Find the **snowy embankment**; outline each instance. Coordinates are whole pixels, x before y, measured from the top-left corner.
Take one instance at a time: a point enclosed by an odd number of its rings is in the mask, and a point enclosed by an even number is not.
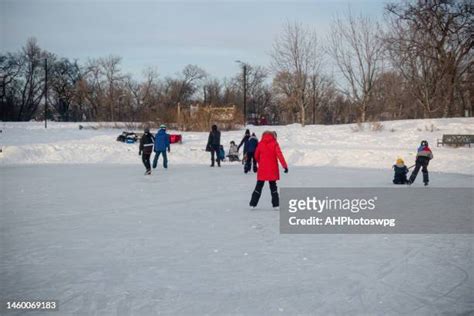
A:
[[[447,119],[413,120],[382,122],[384,128],[380,131],[372,131],[369,122],[362,131],[357,124],[328,126],[319,125],[302,127],[296,124],[288,126],[271,126],[249,127],[259,138],[262,132],[268,129],[275,130],[278,134],[279,141],[290,166],[321,166],[389,169],[397,157],[403,157],[408,165],[413,165],[416,149],[420,141],[424,139],[428,140],[433,150],[435,158],[429,166],[432,171],[469,174],[474,174],[474,149],[468,148],[436,147],[436,139],[441,139],[443,134],[474,134],[474,118]],[[0,145],[3,150],[0,154],[0,165],[23,164],[74,163],[103,163],[134,164],[141,163],[138,154],[138,144],[125,144],[114,141],[122,130],[114,129],[78,129],[79,123],[48,123],[48,129],[44,129],[43,123],[5,122],[1,124]],[[184,140],[183,144],[173,145],[171,150],[170,164],[209,164],[209,154],[204,151],[208,133],[190,132],[182,132]],[[229,142],[233,139],[237,144],[243,135],[242,131],[222,132],[222,142],[227,150]],[[84,125],[95,125],[80,123]]]

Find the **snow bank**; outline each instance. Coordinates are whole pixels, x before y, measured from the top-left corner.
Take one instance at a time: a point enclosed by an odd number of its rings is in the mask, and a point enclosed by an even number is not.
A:
[[[403,157],[408,165],[413,165],[416,149],[421,140],[426,139],[431,145],[435,158],[430,165],[430,170],[442,172],[474,174],[474,149],[467,148],[436,147],[436,141],[444,134],[474,134],[474,118],[454,118],[449,119],[410,120],[382,122],[384,128],[380,131],[372,131],[370,124],[364,125],[362,131],[357,124],[331,126],[317,125],[302,127],[297,124],[286,126],[269,126],[249,127],[259,138],[266,129],[275,130],[278,134],[278,139],[290,166],[323,166],[388,169],[397,157]],[[79,130],[79,123],[48,123],[48,129],[44,129],[43,123],[29,122],[5,122],[1,124],[0,145],[3,149],[0,158],[0,165],[64,163],[75,164],[90,163],[141,164],[138,154],[138,144],[125,144],[114,141],[122,130],[114,129],[87,129]],[[182,132],[184,140],[183,144],[171,145],[170,164],[209,164],[209,154],[204,151],[208,134],[196,132]],[[243,130],[222,133],[222,142],[227,150],[230,140],[239,141],[243,135]]]

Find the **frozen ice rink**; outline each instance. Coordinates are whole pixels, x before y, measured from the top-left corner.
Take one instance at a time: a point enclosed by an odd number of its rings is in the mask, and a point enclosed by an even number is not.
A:
[[[136,165],[93,164],[89,165],[11,165],[0,167],[1,187],[1,216],[0,297],[14,300],[45,299],[58,299],[60,315],[243,314],[259,315],[296,314],[408,315],[467,314],[474,312],[474,288],[473,235],[280,235],[279,230],[279,213],[271,209],[269,192],[266,185],[258,210],[250,211],[247,205],[256,180],[254,175],[243,175],[239,163],[212,169],[204,165],[173,165],[172,159],[169,170],[157,169],[150,177],[143,176],[144,170],[138,160]],[[290,167],[290,173],[282,176],[279,186],[361,186],[374,187],[391,186],[391,173],[387,171],[328,167]],[[469,175],[437,173],[431,173],[432,187],[474,187],[473,177]],[[420,178],[415,185],[421,186]]]

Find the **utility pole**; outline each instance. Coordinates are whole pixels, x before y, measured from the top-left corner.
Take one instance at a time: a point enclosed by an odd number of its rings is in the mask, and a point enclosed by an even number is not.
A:
[[[244,122],[244,126],[246,125],[247,121],[247,64],[239,60],[236,60],[236,62],[240,64],[242,66],[243,74],[243,108]]]
[[[247,119],[247,66],[244,62],[243,67],[243,103],[244,121],[244,126],[246,125]]]
[[[47,124],[48,106],[48,70],[47,59],[46,57],[44,61],[45,79],[44,93],[45,99],[44,110],[45,128],[47,128]]]

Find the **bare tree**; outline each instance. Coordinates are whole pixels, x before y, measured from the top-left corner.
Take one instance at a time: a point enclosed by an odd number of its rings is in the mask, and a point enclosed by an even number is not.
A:
[[[4,55],[0,55],[0,70],[1,84],[0,97],[1,101],[0,116],[0,120],[17,120],[17,113],[16,115],[18,99],[17,99],[20,84],[22,67],[22,59],[19,53],[8,53]]]
[[[125,79],[125,85],[126,87],[122,94],[121,102],[125,103],[127,106],[125,109],[128,114],[132,114],[132,121],[139,119],[143,121],[153,121],[158,111],[161,94],[158,77],[158,72],[152,68],[148,68],[143,73],[144,79],[141,83],[135,80],[129,74]]]
[[[346,82],[346,87],[342,89],[357,105],[359,112],[359,120],[365,123],[367,110],[373,93],[374,83],[381,69],[383,58],[383,43],[380,37],[380,25],[365,17],[354,17],[349,11],[344,18],[339,17],[335,19],[331,26],[328,50],[330,54],[334,59],[339,70]]]
[[[318,73],[317,75],[316,73],[311,75],[310,82],[310,89],[309,91],[311,107],[312,117],[312,124],[316,124],[317,120],[318,111],[320,107],[327,98],[329,93],[333,93],[331,89],[334,82],[328,78],[328,77]]]
[[[65,121],[69,121],[71,117],[72,108],[76,99],[76,85],[80,78],[80,68],[76,60],[74,63],[64,57],[54,63],[50,63],[51,67],[49,85],[51,90],[50,97],[52,100],[51,104],[59,115],[61,120]]]
[[[16,120],[30,120],[35,114],[42,99],[44,90],[44,59],[47,58],[53,59],[52,54],[49,54],[40,48],[35,38],[29,38],[22,50],[20,60],[22,80],[21,87],[19,93],[19,107]]]
[[[105,77],[106,82],[107,86],[107,97],[106,101],[108,105],[110,117],[110,121],[115,121],[115,109],[118,104],[118,115],[120,118],[120,105],[118,99],[122,96],[116,91],[119,90],[118,85],[123,83],[124,76],[121,74],[120,65],[121,61],[121,57],[111,55],[111,56],[104,58],[99,58],[98,63],[100,65],[102,73]]]
[[[175,106],[179,103],[185,102],[189,101],[192,96],[197,92],[202,81],[204,79],[207,77],[207,73],[202,69],[197,66],[193,65],[187,65],[183,70],[178,78],[167,78],[165,85],[165,92],[167,96],[168,102],[167,100],[168,106]]]
[[[208,79],[203,85],[203,102],[204,104],[213,105],[220,104],[221,102],[221,85],[218,79],[212,78],[213,79]]]
[[[282,33],[274,42],[272,55],[272,69],[277,73],[275,86],[283,89],[285,95],[293,102],[295,102],[300,114],[301,124],[306,125],[306,111],[309,104],[308,91],[311,76],[320,72],[323,51],[320,46],[315,33],[296,23],[293,24],[287,23],[284,28]],[[286,82],[277,82],[285,79]]]
[[[472,39],[474,20],[474,3],[469,0],[425,0],[421,1],[388,4],[386,8],[390,20],[391,30],[386,38],[391,58],[394,64],[411,86],[412,94],[423,109],[426,117],[441,115],[445,117],[455,114],[455,94],[462,84],[462,79],[466,72],[472,69],[473,61],[472,47],[474,43]]]

